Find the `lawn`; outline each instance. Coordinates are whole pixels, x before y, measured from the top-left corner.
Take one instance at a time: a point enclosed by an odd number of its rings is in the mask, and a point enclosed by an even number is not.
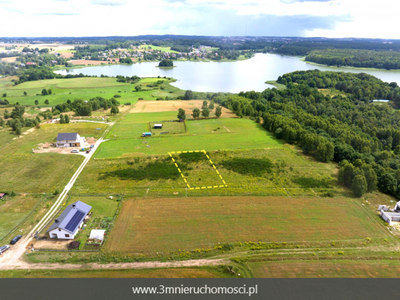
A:
[[[32,131],[2,148],[0,155],[0,167],[2,171],[2,176],[1,189],[5,191],[12,191],[24,193],[50,193],[65,186],[79,165],[83,160],[83,156],[77,155],[66,155],[55,153],[32,153],[32,149],[36,149],[40,143],[55,142],[58,133],[63,132],[76,132],[87,138],[90,137],[98,138],[103,132],[107,125],[103,124],[89,123],[72,123],[68,124],[43,124],[40,129],[35,129]],[[103,128],[103,130],[96,130],[96,128]]]
[[[187,251],[202,248],[213,248],[217,243],[254,242],[318,242],[323,241],[361,239],[377,237],[386,235],[378,221],[371,220],[372,212],[363,208],[358,201],[347,198],[324,199],[318,198],[258,197],[240,197],[187,198],[173,199],[151,199],[125,200],[123,206],[111,235],[106,245],[106,251],[112,252],[143,253],[165,252],[183,250]]]

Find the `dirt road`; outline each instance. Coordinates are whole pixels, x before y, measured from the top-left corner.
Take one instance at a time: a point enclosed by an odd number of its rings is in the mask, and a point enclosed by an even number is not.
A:
[[[198,260],[177,261],[171,262],[159,262],[155,261],[149,262],[118,263],[113,263],[101,264],[97,263],[79,264],[71,264],[49,263],[39,263],[33,264],[20,260],[16,263],[11,264],[5,263],[0,264],[0,270],[30,269],[72,269],[70,270],[79,269],[139,269],[162,268],[189,267],[209,266],[225,264],[229,261],[228,260],[222,259],[200,259]]]

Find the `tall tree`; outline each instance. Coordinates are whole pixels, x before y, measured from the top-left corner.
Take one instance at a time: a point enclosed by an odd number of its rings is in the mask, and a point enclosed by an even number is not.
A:
[[[198,118],[200,115],[200,110],[198,108],[194,108],[196,109],[193,109],[192,114],[193,118]]]
[[[215,115],[218,119],[221,115],[222,113],[222,107],[221,106],[217,106],[215,111]]]
[[[183,100],[192,100],[193,98],[193,92],[191,90],[187,90],[185,93],[184,98],[183,96]]]
[[[180,120],[185,120],[186,118],[186,114],[184,109],[180,108],[179,107],[177,118]]]
[[[203,117],[209,117],[210,111],[208,107],[205,107],[203,108],[201,113]]]
[[[362,175],[356,175],[352,183],[351,188],[353,193],[356,197],[360,197],[366,193],[368,186],[367,187],[367,182],[364,176]]]
[[[115,114],[119,113],[119,110],[117,106],[116,105],[112,106],[111,110],[110,111],[110,113],[113,115],[117,115]]]

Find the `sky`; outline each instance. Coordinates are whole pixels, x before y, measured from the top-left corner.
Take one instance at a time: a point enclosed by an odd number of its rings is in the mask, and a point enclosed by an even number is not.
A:
[[[0,37],[45,37],[112,36],[132,36],[150,34],[158,34],[224,36],[289,36],[342,38],[346,37],[369,38],[400,39],[400,20],[399,15],[400,1],[392,0],[241,0],[45,0],[34,1],[29,0],[0,0]]]

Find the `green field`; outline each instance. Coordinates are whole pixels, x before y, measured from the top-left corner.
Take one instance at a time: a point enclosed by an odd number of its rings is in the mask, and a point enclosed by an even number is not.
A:
[[[258,278],[398,278],[399,276],[400,268],[397,260],[375,260],[371,261],[365,260],[344,260],[337,258],[338,259],[324,260],[311,260],[293,261],[289,260],[276,262],[270,262],[266,261],[246,263],[246,266],[251,269],[253,277]]]
[[[0,228],[0,239],[21,222],[30,213],[35,206],[40,200],[40,196],[34,195],[18,195],[14,197],[6,197],[5,200],[0,200],[0,220],[2,220]]]
[[[128,195],[152,197],[170,197],[186,195],[199,196],[244,195],[248,194],[255,195],[308,196],[314,197],[320,195],[345,195],[346,191],[338,186],[337,177],[332,175],[337,171],[337,166],[333,163],[327,164],[316,162],[313,158],[304,156],[297,150],[286,146],[269,149],[260,149],[241,151],[231,151],[207,152],[219,173],[228,186],[224,188],[186,191],[187,186],[168,154],[148,156],[138,155],[121,159],[98,159],[90,161],[76,182],[73,191],[79,194],[110,193],[117,191]],[[177,162],[191,187],[219,185],[223,184],[208,160],[201,160],[197,162]],[[265,159],[269,159],[272,165],[269,171],[263,166]]]
[[[371,219],[373,215],[370,211],[363,209],[358,200],[353,200],[346,198],[324,199],[275,197],[228,197],[210,198],[195,198],[126,200],[112,233],[106,245],[107,251],[116,252],[143,253],[161,251],[165,252],[182,250],[186,251],[202,248],[211,248],[218,244],[242,242],[319,242],[324,241],[328,244],[333,240],[341,240],[362,239],[369,237],[373,238],[384,234],[382,227],[378,222]]]
[[[166,122],[161,122],[163,126],[161,127],[163,128],[154,128],[154,124],[159,124],[159,122],[150,122],[149,124],[153,135],[157,136],[161,134],[182,134],[186,133],[186,127],[184,122],[170,121]]]
[[[177,112],[172,111],[168,111],[166,112],[157,112],[135,113],[130,113],[121,118],[120,122],[121,124],[138,123],[158,122],[163,121],[172,120],[176,120],[177,118]]]
[[[258,149],[282,147],[282,142],[274,138],[273,135],[266,131],[258,124],[253,121],[246,119],[222,119],[217,121],[219,121],[231,131],[226,133],[226,129],[221,125],[215,125],[215,120],[210,120],[194,121],[188,122],[188,135],[172,136],[156,136],[144,139],[139,138],[131,139],[111,140],[102,144],[96,154],[96,158],[113,158],[136,155],[134,154],[161,155],[173,151],[204,150],[208,151],[223,150],[237,150]],[[210,129],[219,126],[224,129],[216,130],[216,133],[211,133]],[[129,114],[129,118],[134,118],[134,114]],[[204,126],[210,121],[212,123],[208,126]],[[198,121],[198,125],[193,124]],[[202,134],[207,132],[211,134]]]
[[[50,270],[22,270],[0,271],[0,278],[228,278],[233,276],[220,267],[214,267],[181,268],[170,268],[148,269],[120,269],[114,270],[110,269],[104,270],[87,269],[71,270],[56,269]]]
[[[174,80],[159,78],[147,78],[142,80],[135,84],[117,82],[115,78],[87,77],[82,78],[54,79],[30,81],[14,86],[10,79],[0,81],[0,94],[7,93],[6,99],[12,104],[18,103],[22,105],[34,105],[35,100],[38,100],[41,107],[52,106],[59,104],[64,103],[68,100],[81,99],[88,100],[97,96],[109,99],[117,94],[122,97],[117,99],[122,103],[130,102],[133,104],[140,98],[147,100],[155,100],[159,97],[176,97],[184,92],[168,84]],[[157,87],[146,86],[159,80],[164,80],[163,84]],[[41,92],[43,88],[52,90],[52,94],[43,96]],[[136,85],[141,85],[143,90],[138,92],[134,89]],[[49,101],[49,105],[44,104],[46,98]],[[27,92],[27,97],[22,93]]]
[[[156,50],[162,51],[163,52],[178,53],[177,51],[173,50],[171,50],[171,47],[163,47],[151,45],[143,45],[140,47],[151,47],[151,49]]]
[[[95,128],[107,128],[106,124],[86,123],[72,123],[68,124],[43,124],[40,129],[36,129],[6,145],[0,153],[0,167],[2,171],[2,176],[1,189],[5,191],[11,191],[25,193],[50,193],[57,189],[63,188],[70,179],[72,175],[83,160],[83,156],[77,155],[64,155],[56,153],[32,153],[32,149],[36,149],[40,143],[51,143],[56,141],[57,134],[61,132],[76,132],[85,137],[90,137],[99,138],[103,131]]]

